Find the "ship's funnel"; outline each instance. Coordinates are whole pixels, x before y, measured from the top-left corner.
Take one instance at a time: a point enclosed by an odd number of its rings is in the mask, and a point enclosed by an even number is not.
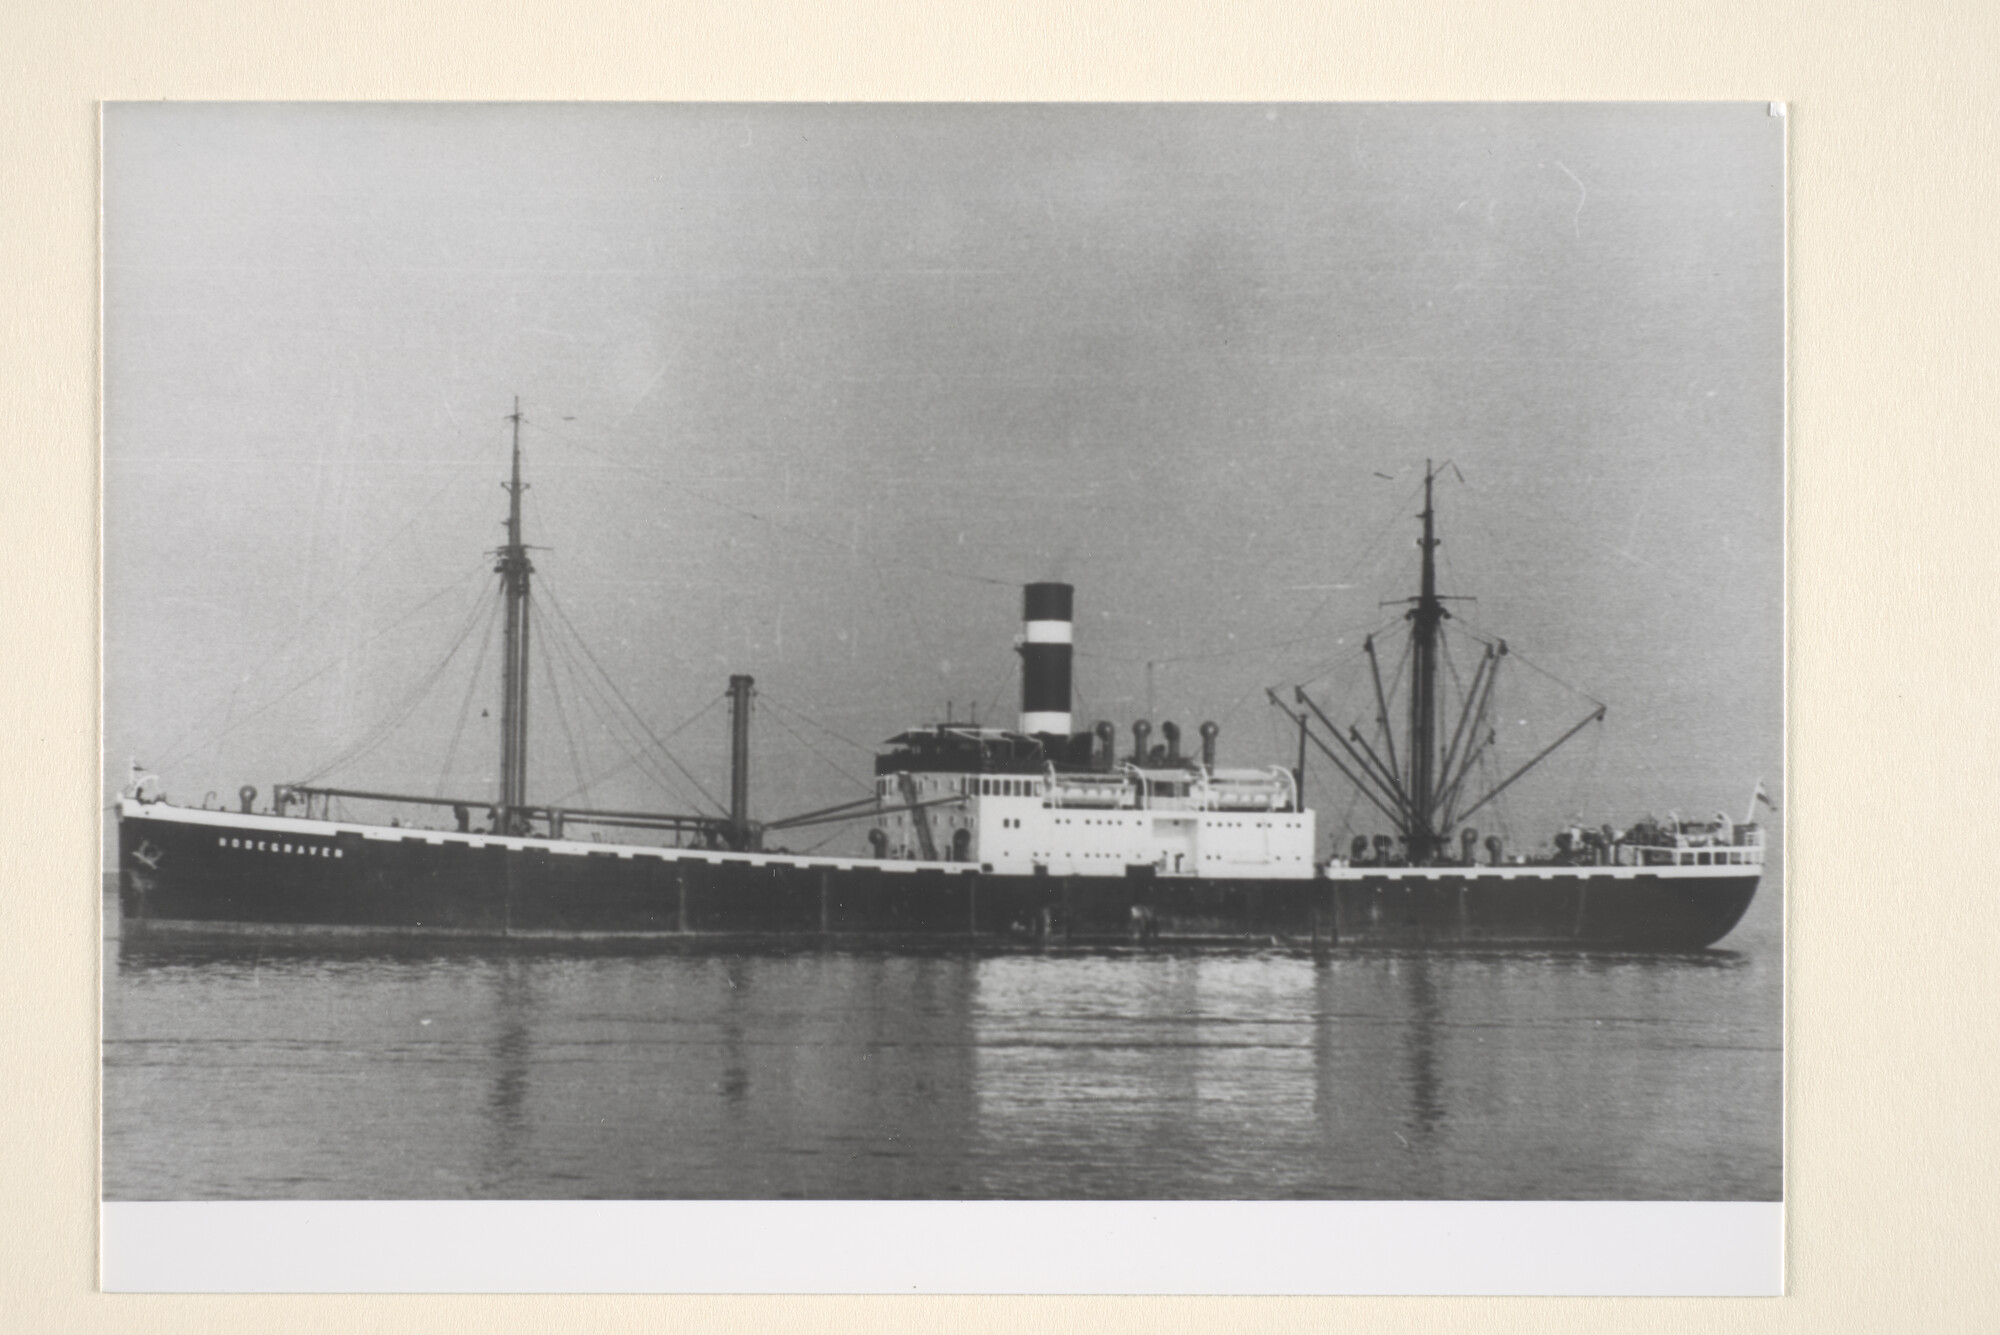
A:
[[[1062,583],[1038,583],[1025,586],[1022,656],[1022,698],[1020,731],[1027,734],[1069,737],[1072,728],[1071,699],[1073,587]]]

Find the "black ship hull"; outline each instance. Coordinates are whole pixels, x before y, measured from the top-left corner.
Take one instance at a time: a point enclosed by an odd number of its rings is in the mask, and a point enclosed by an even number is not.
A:
[[[153,806],[120,817],[120,910],[129,929],[378,933],[534,938],[653,937],[797,944],[864,939],[981,947],[1034,942],[1218,942],[1417,947],[1537,946],[1616,950],[1692,950],[1712,945],[1733,929],[1755,895],[1755,868],[1641,868],[1566,866],[1331,868],[1314,877],[1224,879],[1152,875],[1140,867],[1123,876],[1005,875],[969,865],[586,845],[194,812]]]

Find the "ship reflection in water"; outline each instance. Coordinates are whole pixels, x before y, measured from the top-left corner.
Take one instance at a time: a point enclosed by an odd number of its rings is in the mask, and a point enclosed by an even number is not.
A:
[[[1781,1110],[1779,910],[1764,906],[1724,950],[1660,956],[1342,952],[1323,960],[1282,952],[960,955],[376,948],[119,939],[115,904],[107,904],[104,1178],[107,1199],[304,1198],[1778,1198]]]

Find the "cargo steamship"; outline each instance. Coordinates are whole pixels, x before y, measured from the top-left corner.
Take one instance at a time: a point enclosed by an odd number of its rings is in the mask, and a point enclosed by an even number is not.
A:
[[[507,540],[495,562],[505,607],[498,798],[423,797],[299,784],[277,785],[263,811],[247,785],[235,811],[173,805],[137,773],[117,804],[119,907],[130,931],[401,933],[498,937],[617,937],[808,944],[857,940],[958,945],[1239,942],[1432,948],[1495,945],[1684,950],[1710,946],[1734,928],[1756,893],[1764,855],[1763,828],[1753,819],[1681,820],[1559,832],[1551,855],[1510,855],[1496,837],[1481,843],[1470,819],[1565,741],[1605,716],[1602,705],[1528,762],[1493,781],[1492,690],[1508,656],[1504,642],[1487,644],[1455,720],[1440,715],[1438,640],[1449,613],[1436,587],[1433,473],[1425,472],[1420,590],[1407,603],[1409,674],[1399,743],[1372,638],[1366,646],[1377,710],[1370,729],[1340,725],[1304,688],[1270,701],[1298,728],[1297,766],[1218,767],[1216,725],[1203,723],[1191,754],[1173,724],[1132,723],[1129,753],[1109,722],[1077,731],[1072,716],[1073,588],[1057,582],[1025,587],[1020,724],[1013,730],[952,721],[911,728],[882,744],[872,794],[841,805],[759,824],[748,818],[750,676],[730,678],[732,767],[728,815],[708,816],[536,805],[528,799],[527,692],[531,564],[521,530],[520,412],[516,405]],[[1315,818],[1299,792],[1308,742],[1366,800],[1385,831],[1319,858]],[[865,854],[821,857],[766,850],[766,839],[781,831],[846,820],[868,821]],[[340,819],[335,808],[347,798],[454,808],[455,830]]]

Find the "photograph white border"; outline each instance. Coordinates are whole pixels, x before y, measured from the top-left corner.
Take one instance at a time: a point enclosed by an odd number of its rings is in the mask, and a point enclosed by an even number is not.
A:
[[[109,1202],[104,1208],[104,1287],[109,1292],[980,1294],[1758,1296],[1782,1292],[1783,1207],[1777,1203],[1655,1202],[955,1202],[334,1202]]]

